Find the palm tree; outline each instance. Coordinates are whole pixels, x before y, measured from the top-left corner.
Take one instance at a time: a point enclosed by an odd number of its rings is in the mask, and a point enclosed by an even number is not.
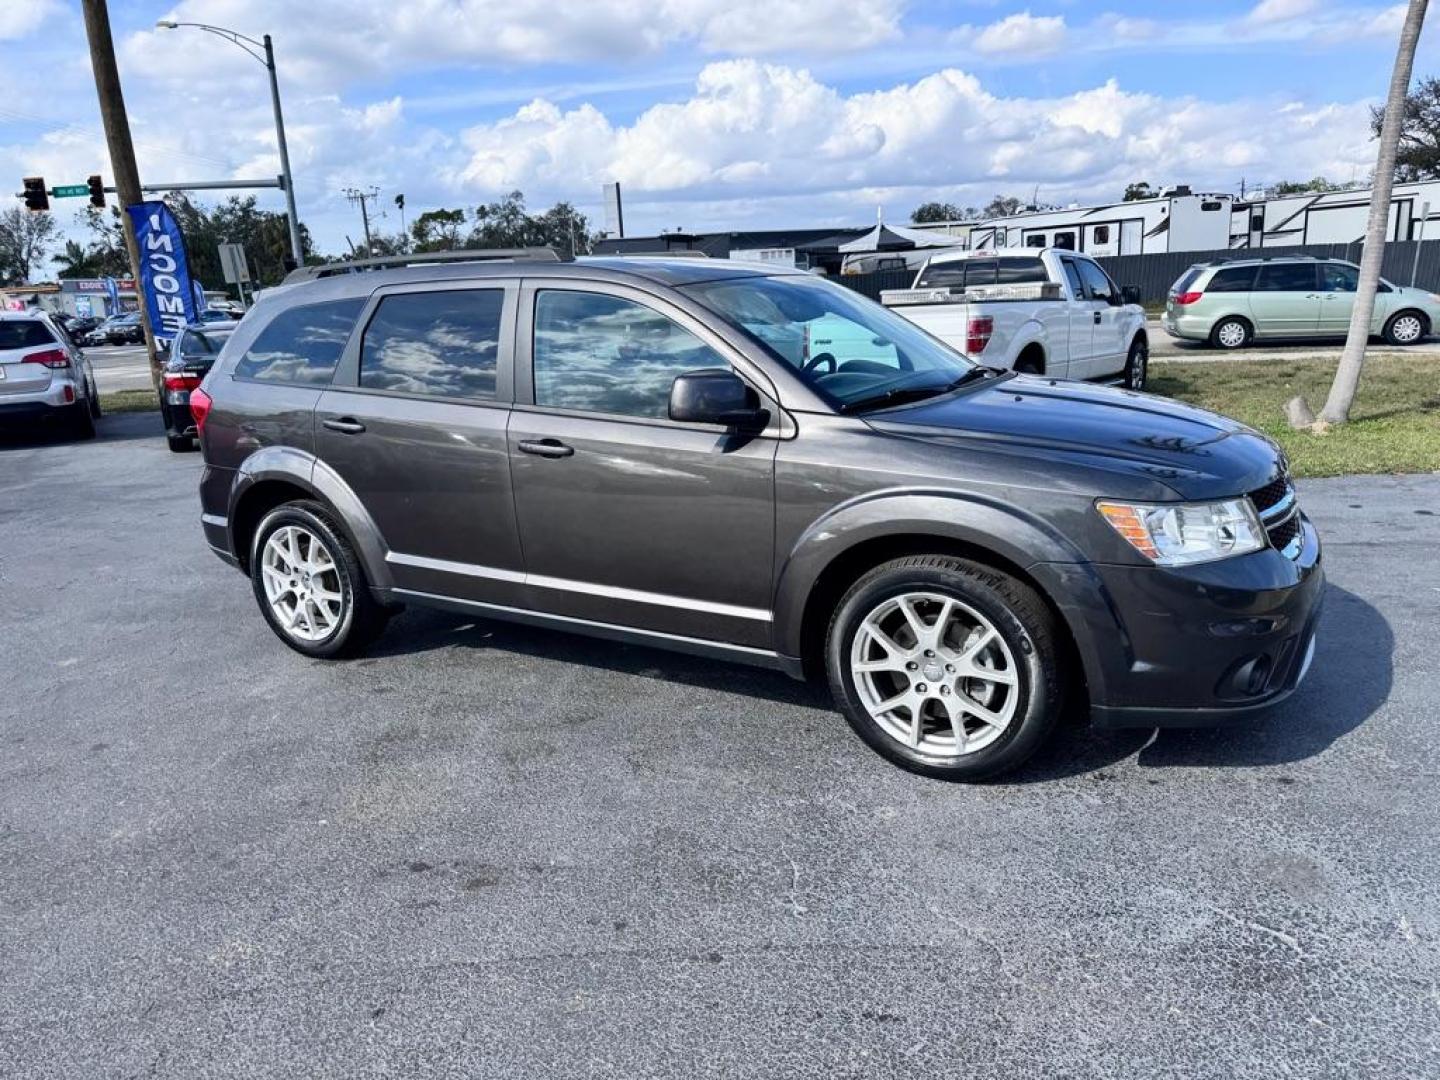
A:
[[[1327,424],[1340,424],[1348,421],[1362,371],[1384,251],[1397,153],[1404,117],[1404,108],[1418,40],[1429,0],[1409,0],[1384,111],[1372,197],[1355,301],[1345,347],[1329,394],[1319,419]]]
[[[87,248],[72,240],[67,240],[63,252],[53,257],[52,261],[60,266],[58,277],[63,278],[90,278],[102,276],[97,252],[92,248]]]

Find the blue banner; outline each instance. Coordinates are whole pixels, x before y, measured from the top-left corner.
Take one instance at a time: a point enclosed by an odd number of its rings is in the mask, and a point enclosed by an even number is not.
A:
[[[166,342],[174,338],[183,327],[198,320],[187,256],[181,231],[168,207],[161,201],[151,201],[127,207],[139,251],[141,268],[140,286],[156,340]]]
[[[103,279],[108,303],[108,315],[115,316],[120,314],[120,302],[117,282],[114,277],[107,277]]]

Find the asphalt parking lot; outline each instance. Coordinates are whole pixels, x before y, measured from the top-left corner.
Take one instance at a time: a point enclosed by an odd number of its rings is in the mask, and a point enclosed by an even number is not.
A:
[[[1301,692],[1262,726],[1221,732],[1099,734],[1073,724],[1022,774],[989,786],[953,787],[900,772],[864,748],[817,691],[764,671],[441,614],[406,612],[366,659],[312,662],[282,647],[256,613],[247,581],[204,548],[197,520],[198,456],[168,453],[153,413],[107,416],[90,444],[21,437],[0,442],[0,1077],[414,1076],[563,1077],[1431,1076],[1440,1074],[1440,739],[1440,560],[1440,475],[1302,482],[1300,496],[1326,539],[1330,589],[1316,662]]]

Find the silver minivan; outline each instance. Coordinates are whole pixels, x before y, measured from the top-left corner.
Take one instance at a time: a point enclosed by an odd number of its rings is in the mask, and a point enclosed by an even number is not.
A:
[[[1217,348],[1239,349],[1259,338],[1343,337],[1347,333],[1358,283],[1358,267],[1347,261],[1298,256],[1241,259],[1192,265],[1169,289],[1162,327],[1172,337],[1204,341]],[[1396,286],[1381,279],[1371,329],[1393,345],[1406,346],[1421,342],[1440,320],[1440,296],[1417,288]]]

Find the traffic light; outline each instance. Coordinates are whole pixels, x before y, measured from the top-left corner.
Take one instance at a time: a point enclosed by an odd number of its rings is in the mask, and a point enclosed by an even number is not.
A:
[[[403,211],[405,207],[405,198],[404,194],[397,194],[394,198],[394,202],[398,209]]]
[[[102,177],[98,175],[90,175],[87,180],[91,205],[97,208],[104,208],[106,204],[104,187]]]
[[[49,210],[49,200],[44,179],[40,177],[28,177],[23,180],[25,206],[30,210],[37,212]]]

